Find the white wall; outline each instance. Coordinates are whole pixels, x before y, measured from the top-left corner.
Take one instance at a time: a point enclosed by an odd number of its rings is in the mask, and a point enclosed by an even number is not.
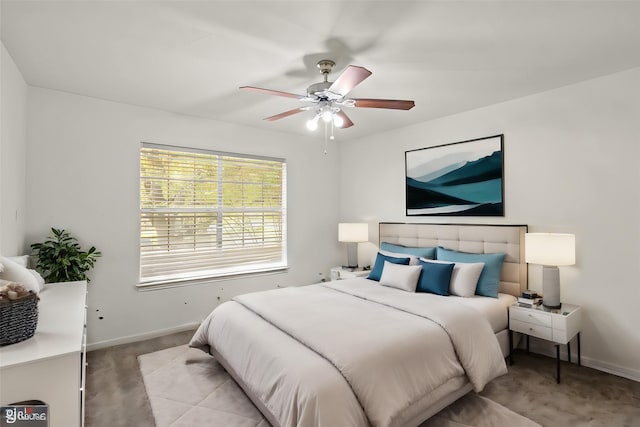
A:
[[[341,147],[341,218],[367,220],[372,224],[371,242],[377,242],[377,221],[419,222],[460,222],[528,224],[530,231],[576,233],[577,266],[561,267],[562,301],[584,306],[582,342],[583,360],[586,364],[640,380],[640,311],[637,305],[640,300],[640,170],[640,69],[634,69],[539,94],[347,143]],[[408,150],[493,135],[505,134],[505,218],[405,217],[404,152]],[[540,266],[530,266],[530,287],[541,291]]]
[[[1,44],[0,61],[0,206],[0,253],[7,256],[22,255],[28,248],[25,240],[26,206],[26,172],[27,86],[23,77],[3,44]]]
[[[327,275],[330,267],[341,261],[337,251],[338,149],[331,145],[328,156],[323,154],[321,140],[258,130],[38,88],[29,88],[28,185],[31,190],[28,200],[28,238],[30,243],[43,240],[51,226],[64,228],[78,237],[83,246],[95,245],[103,254],[92,274],[89,286],[88,342],[98,345],[200,321],[217,303],[239,293],[288,285],[306,284],[319,281],[319,272]],[[203,148],[284,158],[287,162],[289,272],[144,292],[135,289],[138,278],[139,210],[139,145],[141,141]]]

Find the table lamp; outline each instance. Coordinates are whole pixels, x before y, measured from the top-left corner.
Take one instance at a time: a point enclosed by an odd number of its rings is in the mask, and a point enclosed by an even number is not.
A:
[[[543,265],[543,306],[550,308],[561,308],[560,295],[559,266],[575,265],[575,234],[547,233],[525,233],[525,249],[526,255],[524,260],[528,263]]]
[[[338,236],[339,242],[347,243],[348,259],[348,264],[342,268],[355,269],[358,267],[357,246],[358,243],[368,241],[368,223],[339,223]]]

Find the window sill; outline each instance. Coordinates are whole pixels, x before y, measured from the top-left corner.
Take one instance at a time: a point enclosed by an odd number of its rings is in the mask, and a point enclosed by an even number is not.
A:
[[[171,288],[195,285],[242,279],[252,277],[272,275],[285,273],[289,270],[287,265],[282,267],[272,268],[248,272],[219,274],[217,275],[179,279],[179,278],[146,282],[138,283],[136,286],[137,290],[143,292]]]

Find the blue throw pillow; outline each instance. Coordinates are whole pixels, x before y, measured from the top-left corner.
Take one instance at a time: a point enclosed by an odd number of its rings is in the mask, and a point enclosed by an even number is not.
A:
[[[426,292],[445,296],[449,295],[449,288],[453,269],[455,264],[439,263],[424,261],[420,260],[419,263],[422,267],[422,271],[416,288],[416,292]]]
[[[384,266],[384,262],[387,261],[395,264],[399,264],[408,265],[411,259],[407,258],[399,258],[387,256],[380,253],[378,253],[375,261],[374,266],[368,278],[372,280],[379,281],[381,277]]]
[[[500,275],[505,256],[505,253],[477,254],[467,253],[450,250],[441,247],[437,247],[436,254],[436,259],[446,261],[454,262],[477,263],[482,261],[485,265],[479,278],[475,293],[477,295],[493,297],[497,299],[500,279]]]
[[[380,248],[380,249],[388,252],[411,255],[416,257],[420,257],[428,259],[435,259],[436,249],[435,247],[408,247],[400,245],[393,244],[385,242],[382,242]]]

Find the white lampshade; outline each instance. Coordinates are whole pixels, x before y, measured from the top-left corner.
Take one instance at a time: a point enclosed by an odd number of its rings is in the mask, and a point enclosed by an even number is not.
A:
[[[355,243],[360,242],[364,242],[368,241],[368,223],[339,223],[338,238],[338,242],[351,242]]]
[[[563,266],[575,264],[575,234],[545,233],[526,233],[525,238],[525,259],[527,263],[537,264],[551,266]]]

